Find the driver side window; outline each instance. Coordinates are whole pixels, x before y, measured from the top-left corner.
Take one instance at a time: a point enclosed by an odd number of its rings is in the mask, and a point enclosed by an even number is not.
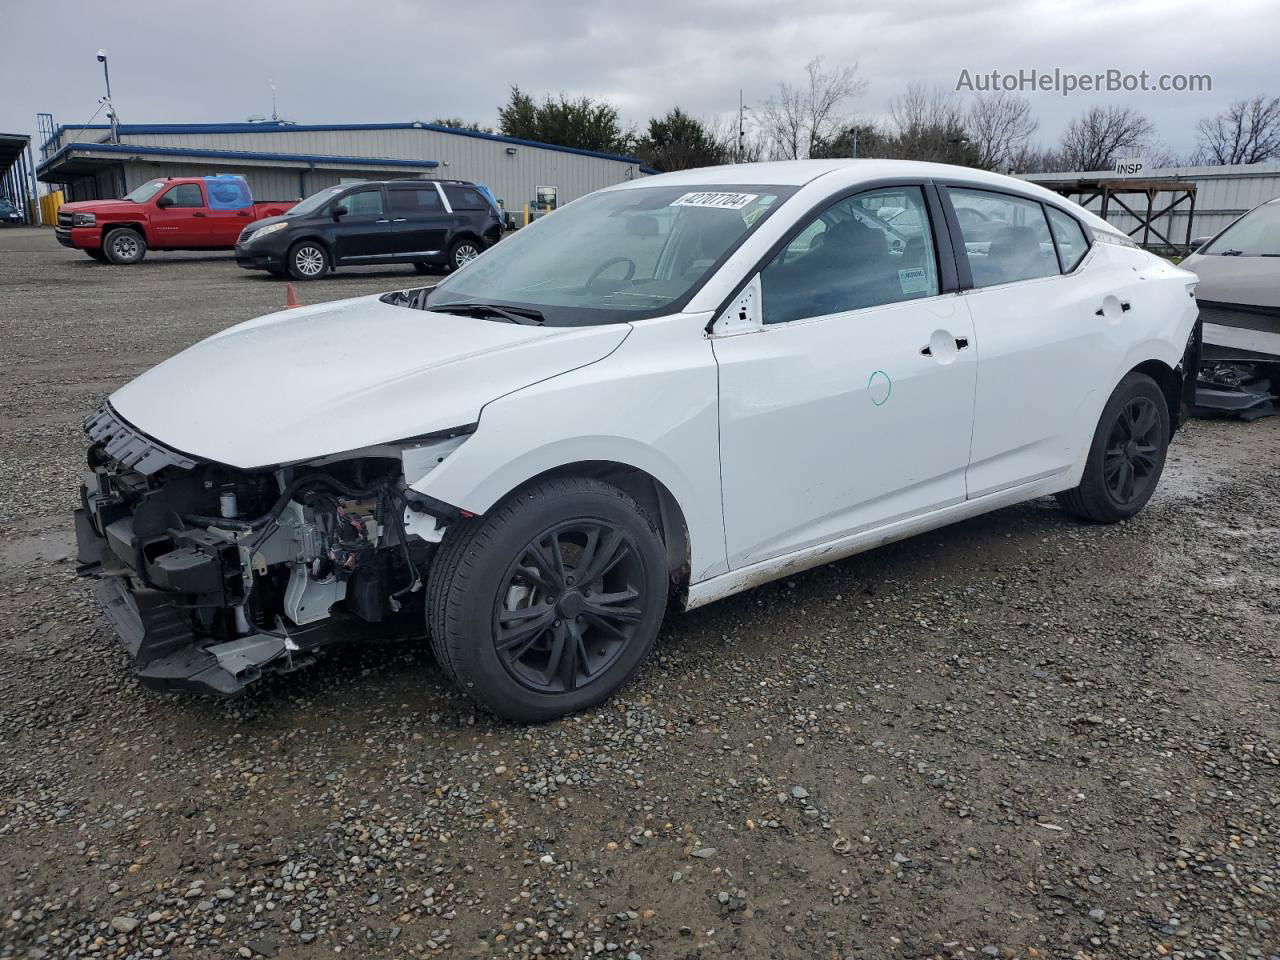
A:
[[[765,324],[778,324],[937,295],[939,288],[936,254],[926,203],[920,186],[876,189],[836,202],[807,224],[762,271],[763,317]]]
[[[338,202],[346,208],[350,216],[382,216],[384,212],[382,193],[380,187],[366,190],[355,191]]]

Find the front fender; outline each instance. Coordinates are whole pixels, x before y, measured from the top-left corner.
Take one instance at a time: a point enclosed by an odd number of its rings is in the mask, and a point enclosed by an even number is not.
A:
[[[717,383],[714,357],[703,332],[707,316],[682,315],[640,322],[619,348],[602,360],[508,394],[484,406],[476,433],[422,478],[410,483],[414,490],[467,511],[482,515],[509,493],[542,473],[579,463],[612,462],[641,470],[665,486],[683,513],[689,534],[691,577],[694,582],[727,570],[720,498]]]

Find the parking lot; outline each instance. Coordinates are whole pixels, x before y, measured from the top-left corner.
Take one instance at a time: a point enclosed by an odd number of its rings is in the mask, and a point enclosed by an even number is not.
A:
[[[1277,957],[1280,949],[1280,420],[1193,422],[1176,438],[1162,485],[1145,513],[1114,527],[1081,525],[1043,499],[818,569],[668,620],[657,652],[620,696],[598,710],[537,727],[499,723],[476,710],[439,675],[425,644],[372,644],[344,650],[295,675],[267,678],[236,701],[162,695],[140,687],[75,568],[70,527],[85,444],[79,421],[116,387],[201,337],[283,305],[285,283],[238,269],[229,255],[153,254],[137,267],[111,267],[57,246],[49,229],[0,230],[0,872],[0,957],[593,956],[626,958]],[[304,304],[418,284],[409,266],[298,285]]]

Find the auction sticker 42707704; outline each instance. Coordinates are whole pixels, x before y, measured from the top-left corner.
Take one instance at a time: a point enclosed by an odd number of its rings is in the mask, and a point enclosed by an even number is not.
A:
[[[719,208],[735,210],[740,210],[756,199],[760,195],[732,192],[689,192],[671,202],[670,206],[686,206]]]

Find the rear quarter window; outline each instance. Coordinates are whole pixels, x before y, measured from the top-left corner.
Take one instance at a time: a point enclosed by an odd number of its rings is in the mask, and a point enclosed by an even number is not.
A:
[[[489,209],[489,204],[477,189],[471,187],[453,184],[444,184],[443,188],[450,205],[454,211],[483,211]]]

